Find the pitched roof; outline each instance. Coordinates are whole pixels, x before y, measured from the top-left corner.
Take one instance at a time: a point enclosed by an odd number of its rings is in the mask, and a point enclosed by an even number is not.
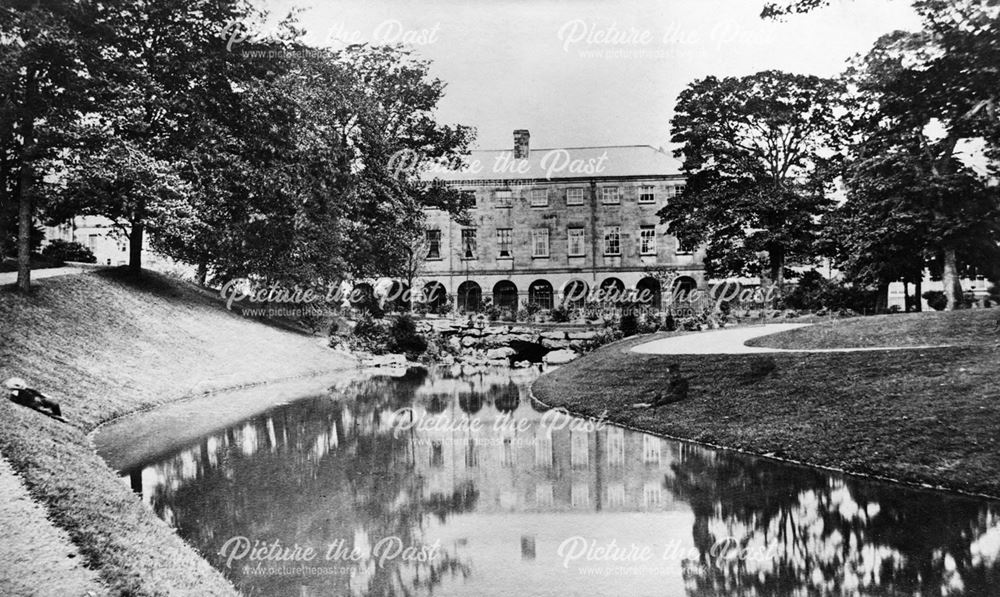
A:
[[[464,159],[466,166],[463,170],[436,168],[424,173],[422,178],[429,180],[438,179],[455,182],[477,180],[506,180],[585,179],[611,177],[680,176],[680,162],[668,153],[648,145],[631,145],[627,146],[612,146],[541,149],[532,148],[527,159],[515,160],[512,149],[494,150],[473,150]]]

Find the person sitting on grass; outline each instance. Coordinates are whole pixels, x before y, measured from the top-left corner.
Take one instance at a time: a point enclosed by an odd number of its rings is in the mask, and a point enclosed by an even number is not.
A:
[[[59,404],[36,390],[27,387],[26,382],[20,378],[13,377],[5,381],[5,386],[8,391],[8,398],[12,401],[20,405],[28,407],[58,419],[62,419],[61,410]]]
[[[652,402],[636,403],[632,406],[636,408],[656,408],[687,399],[688,393],[689,383],[687,378],[683,377],[680,373],[679,364],[673,363],[667,366],[669,375],[667,389],[658,391]]]

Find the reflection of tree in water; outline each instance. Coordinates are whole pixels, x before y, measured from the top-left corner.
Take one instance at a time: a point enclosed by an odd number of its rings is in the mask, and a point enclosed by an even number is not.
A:
[[[232,537],[241,536],[286,545],[314,546],[322,555],[309,565],[356,566],[355,575],[244,575],[238,562],[226,573],[249,594],[283,595],[346,594],[385,596],[431,593],[445,578],[467,576],[471,569],[441,547],[437,561],[419,562],[391,559],[380,567],[373,561],[324,561],[325,547],[341,539],[348,550],[357,547],[365,552],[384,538],[398,537],[403,546],[421,545],[425,521],[430,515],[441,519],[474,508],[478,494],[471,484],[455,494],[424,496],[423,481],[414,468],[411,437],[395,437],[388,423],[388,411],[409,403],[422,380],[374,378],[348,388],[333,396],[301,401],[227,430],[174,458],[178,464],[195,454],[197,475],[158,485],[150,501],[161,516],[174,520],[180,534],[196,545],[212,561],[218,563],[221,546]],[[357,402],[344,400],[357,395]]]
[[[692,507],[695,517],[693,540],[701,559],[684,563],[685,580],[690,595],[895,594],[953,594],[988,595],[1000,581],[1000,567],[993,552],[984,560],[973,553],[972,544],[1000,522],[992,506],[938,492],[924,492],[857,480],[831,480],[820,471],[725,453],[694,453],[673,465],[675,475],[665,481],[669,490]],[[737,552],[719,551],[717,543],[729,537],[748,550],[746,559],[736,558]]]

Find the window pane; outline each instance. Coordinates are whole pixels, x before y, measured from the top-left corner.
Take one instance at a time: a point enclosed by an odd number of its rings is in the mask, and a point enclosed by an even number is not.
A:
[[[604,253],[607,255],[619,255],[621,250],[620,247],[620,227],[616,226],[611,227],[606,227],[604,236],[605,244],[605,248]]]
[[[567,190],[567,205],[579,205],[583,204],[584,200],[584,189],[580,188],[571,188]]]
[[[655,226],[642,226],[640,230],[640,253],[643,255],[656,255],[656,241]]]
[[[580,228],[570,228],[568,231],[568,254],[571,256],[581,256],[585,254],[584,233],[584,229]]]
[[[538,257],[545,257],[549,255],[548,242],[548,228],[542,228],[532,230],[532,236],[533,256]]]
[[[548,197],[547,190],[543,189],[533,189],[531,192],[531,207],[544,207],[548,205]]]
[[[499,251],[498,256],[504,258],[511,257],[512,243],[512,229],[497,229],[497,238]]]

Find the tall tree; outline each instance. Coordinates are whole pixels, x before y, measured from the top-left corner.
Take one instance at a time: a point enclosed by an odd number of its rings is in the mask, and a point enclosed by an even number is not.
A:
[[[3,205],[0,213],[12,213],[16,205],[18,225],[18,288],[23,292],[29,292],[31,241],[43,173],[40,164],[74,142],[69,133],[74,122],[93,105],[92,86],[101,74],[94,68],[99,60],[95,40],[100,36],[95,15],[97,9],[93,4],[66,0],[39,2],[24,0],[5,0],[0,3],[0,201]]]
[[[767,274],[780,295],[787,263],[811,259],[812,246],[818,232],[817,217],[831,207],[823,182],[823,173],[840,127],[836,105],[841,91],[836,81],[770,70],[743,77],[707,78],[693,82],[680,94],[672,126],[674,142],[684,144],[678,151],[688,181],[684,192],[658,213],[669,225],[669,231],[689,246],[707,244],[705,267],[710,276]]]
[[[899,168],[907,169],[909,206],[929,215],[928,233],[940,264],[949,310],[961,305],[960,269],[974,264],[962,263],[959,255],[983,255],[989,259],[1000,236],[1000,222],[995,189],[988,186],[988,180],[959,159],[963,142],[980,141],[995,149],[1000,138],[995,107],[1000,91],[997,67],[1000,62],[1000,6],[995,2],[965,1],[953,2],[928,1],[915,3],[925,20],[922,32],[897,32],[884,36],[848,73],[848,80],[860,100],[861,128],[867,143],[877,143]]]

